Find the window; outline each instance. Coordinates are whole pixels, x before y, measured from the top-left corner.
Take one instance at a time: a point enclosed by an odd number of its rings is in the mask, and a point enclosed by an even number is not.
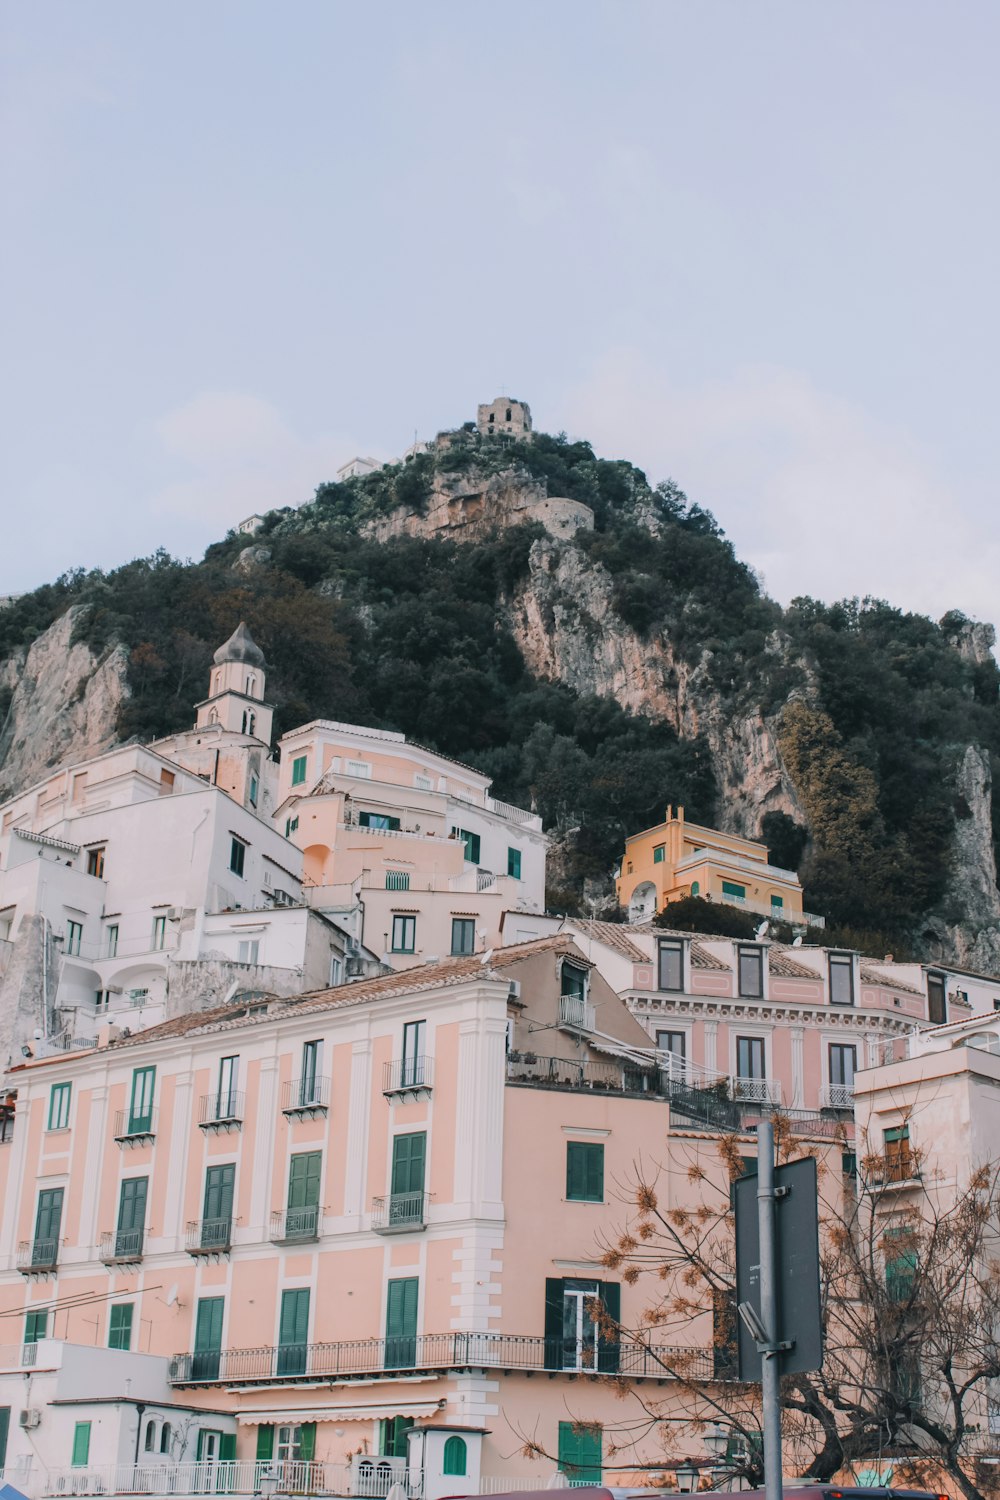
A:
[[[127,1350],[131,1349],[131,1342],[133,1322],[134,1303],[125,1303],[113,1304],[110,1309],[108,1347],[114,1349]]]
[[[244,710],[242,717],[242,732],[247,735],[253,736],[255,732],[256,716],[254,710]]]
[[[762,1079],[766,1078],[765,1055],[765,1041],[763,1037],[736,1037],[737,1057],[737,1075],[739,1079]]]
[[[24,1344],[33,1344],[47,1337],[47,1324],[48,1314],[47,1310],[27,1313],[25,1323]]]
[[[909,1225],[897,1225],[886,1230],[884,1243],[887,1296],[894,1302],[906,1302],[912,1296],[918,1268],[918,1257],[914,1232]]]
[[[402,1458],[407,1458],[407,1434],[414,1424],[414,1419],[410,1417],[397,1416],[380,1421],[379,1454],[383,1456]]]
[[[443,1455],[443,1474],[450,1476],[465,1476],[467,1472],[467,1448],[465,1440],[457,1435],[452,1435],[445,1441]]]
[[[259,956],[259,939],[239,940],[238,951],[238,962],[246,964],[257,964]]]
[[[452,955],[471,955],[475,950],[475,919],[453,918],[452,923],[451,950]]]
[[[744,885],[724,880],[722,882],[722,891],[723,895],[733,900],[740,902],[745,901],[746,897],[746,888]]]
[[[150,1419],[146,1425],[144,1442],[143,1447],[146,1452],[155,1452],[156,1424],[154,1420]]]
[[[410,886],[410,876],[409,871],[390,869],[385,873],[385,889],[390,890],[408,890]]]
[[[79,956],[81,951],[81,945],[83,928],[81,923],[68,919],[66,931],[66,953],[70,955]]]
[[[199,1298],[197,1303],[194,1347],[191,1370],[193,1380],[213,1380],[218,1378],[220,1366],[224,1309],[224,1297]]]
[[[166,915],[156,915],[153,920],[152,947],[153,951],[161,951],[165,948]]]
[[[64,1191],[62,1187],[39,1191],[37,1204],[34,1239],[32,1249],[32,1264],[41,1267],[52,1267],[56,1262],[59,1245]]]
[[[226,1163],[206,1168],[200,1241],[203,1249],[227,1249],[231,1242],[235,1176],[235,1163]]]
[[[738,951],[738,962],[739,996],[751,998],[763,998],[763,953],[760,947],[740,947]]]
[[[600,1485],[602,1481],[602,1462],[603,1430],[599,1424],[581,1424],[571,1421],[560,1421],[558,1432],[558,1466],[571,1484]]]
[[[48,1119],[48,1131],[68,1129],[71,1095],[71,1083],[65,1082],[51,1086]]]
[[[106,957],[111,958],[116,957],[118,944],[119,928],[117,924],[110,924],[105,930],[105,949]]]
[[[239,1055],[225,1056],[220,1061],[216,1107],[216,1119],[221,1120],[231,1120],[237,1118],[239,1113],[239,1103],[237,1095]]]
[[[419,1288],[419,1278],[402,1278],[388,1281],[387,1290],[386,1313],[385,1369],[395,1369],[410,1367],[415,1363]]]
[[[259,786],[257,775],[251,775],[249,782],[249,801],[251,806],[256,808],[258,802]]]
[[[587,971],[571,963],[564,961],[561,967],[561,995],[574,997],[582,1002],[586,1000],[587,990]]]
[[[290,1158],[287,1205],[286,1233],[290,1236],[297,1234],[314,1234],[316,1230],[320,1195],[322,1152],[295,1153]]]
[[[713,1375],[718,1379],[733,1379],[737,1376],[738,1353],[738,1333],[736,1300],[734,1290],[715,1288],[712,1297],[713,1331]]]
[[[784,901],[782,896],[772,893],[770,900],[772,911],[778,914],[784,909]]]
[[[945,976],[938,974],[928,974],[927,981],[928,1003],[928,1019],[933,1024],[944,1024],[947,1020],[947,1013],[945,983]]]
[[[570,1201],[603,1203],[604,1199],[604,1146],[600,1143],[569,1141],[567,1145],[566,1170],[566,1198]]]
[[[415,949],[415,934],[416,920],[414,916],[393,916],[391,951],[405,953],[413,953]]]
[[[349,760],[346,761],[346,770],[347,774],[362,779],[371,779],[372,773],[372,768],[371,764],[362,760]]]
[[[422,1197],[424,1188],[426,1156],[426,1133],[422,1131],[401,1134],[394,1137],[393,1142],[391,1180],[392,1199]],[[412,1202],[399,1204],[399,1212],[405,1217],[411,1217],[407,1210],[413,1206]],[[417,1203],[415,1207],[422,1210],[422,1204]]]
[[[102,879],[104,875],[105,853],[105,847],[89,849],[87,857],[87,874]]]
[[[149,1133],[152,1128],[153,1100],[155,1087],[155,1066],[134,1069],[129,1116],[129,1134]]]
[[[422,1020],[405,1024],[403,1031],[403,1055],[402,1059],[401,1084],[402,1088],[410,1088],[422,1085],[425,1077],[424,1068],[426,1029],[426,1022]]]
[[[896,1182],[908,1180],[916,1175],[911,1150],[908,1125],[884,1131],[885,1181]]]
[[[298,816],[286,819],[285,830],[285,836],[288,837],[299,828],[299,821]]]
[[[700,881],[693,881],[691,885],[691,896],[697,897],[700,892]]]
[[[665,846],[661,844],[653,847],[653,863],[656,864],[663,863],[665,858]]]
[[[829,1044],[829,1080],[832,1088],[853,1089],[856,1067],[856,1046],[852,1044],[838,1044]]]
[[[232,837],[229,864],[229,868],[231,872],[242,878],[244,874],[246,852],[247,846],[243,841],[236,837]]]
[[[465,844],[465,860],[472,863],[479,864],[481,855],[481,840],[480,835],[457,827],[452,827],[451,834]]]
[[[358,814],[358,825],[380,830],[399,831],[402,823],[398,817],[361,810]]]
[[[656,1043],[657,1049],[669,1052],[683,1061],[686,1060],[687,1033],[681,1030],[657,1030],[656,1035]]]
[[[291,782],[292,786],[304,784],[306,779],[307,758],[306,754],[293,759],[292,764],[292,771]]]
[[[6,1463],[7,1449],[10,1421],[11,1407],[0,1407],[0,1473],[2,1473]]]
[[[507,876],[520,880],[522,864],[521,861],[521,851],[512,847],[508,847],[507,856]]]
[[[169,1454],[172,1435],[171,1423],[165,1421],[161,1429],[159,1449],[161,1454]]]
[[[335,954],[331,954],[330,959],[328,982],[330,987],[337,987],[342,983],[343,973],[343,962],[341,958]]]
[[[91,1426],[91,1421],[75,1422],[71,1463],[73,1467],[85,1467],[89,1461]]]
[[[615,1373],[619,1366],[619,1342],[602,1336],[597,1304],[601,1304],[608,1318],[617,1325],[620,1318],[620,1286],[616,1283],[577,1279],[545,1279],[545,1369],[594,1370],[604,1373]]]
[[[300,1375],[305,1373],[308,1353],[308,1334],[310,1303],[310,1288],[304,1287],[283,1290],[281,1300],[277,1365],[277,1375]]]
[[[830,1003],[835,1005],[852,1006],[854,1002],[853,958],[849,955],[830,953],[829,961]]]
[[[115,1253],[117,1257],[140,1256],[142,1249],[148,1187],[148,1177],[125,1178],[121,1183],[119,1209],[115,1242]]]
[[[274,1457],[280,1461],[312,1461],[315,1451],[315,1423],[301,1423],[299,1424],[280,1424],[275,1431],[275,1440]]]
[[[322,1058],[322,1040],[314,1040],[303,1043],[302,1070],[300,1082],[299,1101],[300,1106],[319,1102]]]
[[[658,946],[658,988],[662,991],[670,991],[679,992],[683,990],[683,969],[684,945],[682,940],[672,940],[670,941],[661,941]]]

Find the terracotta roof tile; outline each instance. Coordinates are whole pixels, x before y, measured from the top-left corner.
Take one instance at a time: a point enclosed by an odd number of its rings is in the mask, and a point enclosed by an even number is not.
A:
[[[822,974],[796,961],[791,955],[790,950],[771,945],[769,952],[769,966],[771,973],[784,977],[808,979],[817,982],[822,982]]]
[[[692,967],[728,972],[731,972],[731,966],[711,953],[698,942],[692,939],[690,945],[690,960]]]
[[[860,968],[862,982],[901,992],[923,997],[923,991],[901,980],[893,978],[876,969],[862,961]]]
[[[567,918],[570,929],[575,929],[584,935],[609,947],[633,962],[649,963],[651,957],[643,952],[628,936],[629,928],[623,924],[587,919]]]

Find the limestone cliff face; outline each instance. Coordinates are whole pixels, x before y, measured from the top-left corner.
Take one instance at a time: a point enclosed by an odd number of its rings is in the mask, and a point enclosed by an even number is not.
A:
[[[487,477],[473,470],[459,475],[439,474],[435,478],[433,491],[423,512],[413,512],[403,506],[361,528],[380,542],[398,534],[419,537],[445,536],[458,540],[474,540],[493,529],[536,520],[553,536],[570,537],[578,530],[593,528],[593,511],[577,500],[549,496],[545,484],[516,469]]]
[[[0,687],[12,690],[10,706],[0,734],[0,797],[11,795],[44,776],[51,768],[97,754],[116,743],[116,726],[120,705],[129,692],[126,678],[127,654],[122,646],[113,648],[99,659],[84,642],[71,643],[80,608],[72,607],[29,647],[0,665]]]
[[[992,780],[989,757],[981,748],[969,745],[959,760],[953,784],[960,813],[957,817],[949,885],[939,911],[925,922],[920,942],[928,958],[952,962],[983,972],[1000,973],[1000,904],[991,817]]]
[[[509,605],[510,623],[529,669],[537,675],[563,681],[580,693],[610,696],[635,713],[670,723],[682,738],[703,734],[711,750],[720,792],[720,821],[724,829],[750,836],[758,832],[762,815],[779,810],[804,823],[805,817],[778,748],[774,723],[753,707],[735,710],[724,702],[709,677],[707,653],[694,666],[679,656],[666,636],[640,637],[613,611],[611,575],[570,544],[543,538],[532,544],[529,577]],[[787,655],[787,643],[777,637],[770,645],[777,655]],[[664,802],[670,799],[670,788],[664,788]]]

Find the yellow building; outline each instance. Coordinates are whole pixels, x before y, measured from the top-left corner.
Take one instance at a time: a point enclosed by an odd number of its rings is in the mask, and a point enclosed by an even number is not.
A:
[[[627,908],[630,922],[647,921],[670,902],[690,895],[741,907],[762,915],[822,927],[824,919],[803,911],[802,889],[796,873],[768,863],[768,848],[762,843],[685,822],[683,807],[667,807],[665,822],[629,837],[616,881],[619,904]]]

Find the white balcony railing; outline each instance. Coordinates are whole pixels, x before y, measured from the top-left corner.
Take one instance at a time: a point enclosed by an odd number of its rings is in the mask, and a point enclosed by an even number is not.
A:
[[[410,1498],[421,1494],[423,1475],[418,1471],[408,1471],[405,1459],[361,1455],[349,1464],[318,1461],[288,1460],[261,1461],[237,1460],[172,1463],[168,1460],[148,1463],[49,1468],[39,1486],[37,1480],[31,1488],[44,1496],[105,1495],[195,1496],[200,1495],[260,1495],[266,1486],[276,1484],[279,1493],[318,1496],[351,1496],[363,1500],[383,1500],[392,1484],[401,1483]]]
[[[777,1105],[781,1104],[781,1081],[773,1079],[736,1077],[732,1079],[733,1097],[738,1101]]]
[[[854,1104],[854,1084],[836,1084],[824,1086],[821,1090],[821,1108],[853,1110]]]
[[[560,1027],[591,1032],[595,1025],[595,1009],[579,997],[570,995],[562,995],[560,999],[559,1022]]]

